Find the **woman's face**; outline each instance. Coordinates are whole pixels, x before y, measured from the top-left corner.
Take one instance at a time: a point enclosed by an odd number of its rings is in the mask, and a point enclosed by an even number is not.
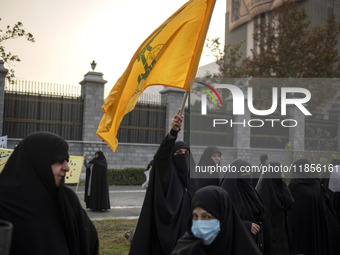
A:
[[[202,208],[198,206],[196,207],[195,207],[192,213],[192,218],[193,216],[192,220],[196,221],[197,220],[211,220],[216,218],[213,216],[208,212]]]
[[[219,164],[221,160],[221,154],[219,152],[215,152],[211,157],[215,164]]]
[[[60,184],[64,179],[65,177],[67,172],[68,172],[70,168],[69,167],[67,159],[62,161],[58,162],[55,163],[51,166],[55,182],[57,188]]]

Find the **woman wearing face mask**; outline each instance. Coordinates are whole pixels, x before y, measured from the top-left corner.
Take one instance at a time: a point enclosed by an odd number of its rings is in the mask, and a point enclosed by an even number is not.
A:
[[[96,230],[86,213],[83,209],[76,194],[63,184],[66,173],[69,169],[68,162],[68,144],[60,136],[45,132],[40,132],[28,136],[20,142],[13,152],[0,175],[0,219],[7,220],[13,224],[13,234],[10,255],[30,254],[39,255],[81,255],[79,254],[90,255],[98,254],[98,239]]]
[[[244,160],[240,159],[236,159],[230,164],[230,168],[236,171],[227,173],[225,177],[221,183],[221,187],[227,191],[230,196],[235,208],[249,233],[251,233],[257,245],[262,252],[263,250],[263,234],[261,229],[261,225],[264,219],[265,215],[265,208],[261,200],[254,187],[252,186],[249,172],[244,171],[251,168],[250,163]]]
[[[172,253],[172,255],[228,255],[250,255],[261,254],[251,237],[243,225],[238,215],[233,206],[230,198],[226,191],[219,187],[215,186],[207,186],[197,191],[192,200],[192,222],[187,232],[179,239],[175,248]]]
[[[190,153],[190,149],[186,143],[180,141],[176,142],[177,135],[181,128],[183,117],[179,115],[180,110],[174,117],[172,121],[172,128],[169,134],[163,140],[159,148],[154,157],[153,166],[150,172],[149,183],[140,215],[129,254],[132,255],[169,255],[175,246],[179,237],[183,235],[190,221],[190,217],[191,213],[190,208],[191,198],[194,192],[196,191],[189,177],[189,168],[194,164]]]

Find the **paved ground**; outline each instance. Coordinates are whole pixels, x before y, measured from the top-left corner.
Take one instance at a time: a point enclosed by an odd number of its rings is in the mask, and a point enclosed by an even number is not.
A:
[[[84,200],[84,186],[79,186],[76,192],[78,196],[80,201],[87,212],[89,216],[92,220],[111,219],[133,219],[138,218],[143,203],[146,190],[139,186],[110,186],[110,201],[111,209],[107,211],[103,212],[93,212],[85,207]],[[75,190],[77,186],[71,186],[72,189]]]

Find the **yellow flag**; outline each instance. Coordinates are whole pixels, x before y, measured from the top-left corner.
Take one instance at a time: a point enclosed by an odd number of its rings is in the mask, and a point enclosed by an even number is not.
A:
[[[102,139],[115,151],[118,145],[116,136],[121,122],[125,114],[133,110],[140,94],[149,86],[154,85],[163,85],[190,91],[192,81],[196,74],[201,54],[215,1],[216,0],[191,0],[186,3],[153,32],[140,46],[132,58],[127,68],[115,85],[106,99],[102,108],[104,113],[101,121],[98,127],[97,134]]]

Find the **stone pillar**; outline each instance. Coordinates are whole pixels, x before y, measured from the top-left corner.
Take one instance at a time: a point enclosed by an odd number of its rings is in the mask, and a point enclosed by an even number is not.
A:
[[[305,131],[305,115],[294,105],[288,105],[287,110],[289,118],[296,121],[298,126],[294,127],[289,127],[289,141],[291,144],[291,150],[294,152],[304,151]],[[289,123],[290,126],[293,123]]]
[[[103,74],[98,72],[88,72],[80,83],[82,86],[81,94],[84,99],[83,114],[83,126],[82,133],[83,139],[82,137],[83,142],[97,142],[101,140],[96,134],[97,129],[103,115],[102,109],[101,109],[104,102],[104,86],[106,82],[103,78]]]
[[[332,120],[336,121],[337,125],[337,138],[338,136],[337,143],[337,150],[340,150],[340,104],[333,104],[331,110],[329,110],[329,119]]]
[[[2,60],[0,60],[0,135],[4,135],[6,134],[2,134],[3,130],[3,122],[4,108],[4,104],[5,86],[5,82],[6,76],[8,72],[8,70],[4,68],[4,61]]]
[[[172,120],[173,116],[177,113],[182,104],[183,99],[185,91],[184,90],[168,87],[166,87],[158,93],[162,94],[161,95],[161,103],[167,106],[166,111],[166,135],[169,131],[170,132]],[[185,119],[182,124],[182,126],[181,130],[178,134],[178,141],[183,141],[184,139],[184,125]],[[183,108],[182,115],[184,115],[184,110]]]
[[[248,122],[251,118],[251,114],[248,108],[246,95],[245,94],[244,105],[244,115],[234,115],[233,120],[233,145],[236,149],[236,156],[237,158],[241,158],[246,160],[250,160],[250,145],[251,131]]]

